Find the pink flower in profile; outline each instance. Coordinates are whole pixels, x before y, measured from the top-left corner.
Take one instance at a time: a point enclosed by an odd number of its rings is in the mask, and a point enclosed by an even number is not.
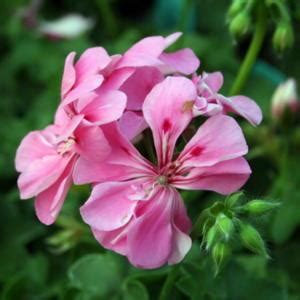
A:
[[[257,125],[261,122],[262,118],[262,113],[258,105],[251,99],[245,96],[240,96],[226,97],[219,93],[219,91],[223,84],[223,76],[221,72],[205,73],[205,71],[202,75],[193,77],[193,80],[197,87],[198,97],[195,103],[194,108],[194,115],[203,115],[210,116],[215,115],[219,113],[224,113],[233,112],[243,117],[253,125]]]
[[[76,164],[74,172],[74,181],[79,184],[90,182],[94,183],[92,194],[88,200],[81,208],[81,213],[85,222],[90,225],[96,239],[105,247],[127,256],[130,262],[134,265],[141,268],[157,268],[166,263],[175,264],[182,260],[191,247],[191,240],[189,236],[191,225],[178,189],[195,189],[215,191],[222,194],[232,193],[240,188],[247,180],[251,172],[248,164],[242,156],[246,154],[248,149],[240,127],[231,117],[220,115],[209,118],[198,130],[194,136],[186,145],[180,154],[174,154],[177,140],[193,119],[193,107],[197,94],[196,87],[192,81],[183,77],[169,77],[155,86],[148,95],[143,105],[143,111],[145,119],[152,131],[157,157],[157,166],[153,164],[141,156],[138,152],[118,130],[116,122],[103,126],[103,132],[109,140],[111,148],[111,153],[105,162],[96,163],[81,157]]]
[[[49,126],[43,130],[30,132],[22,141],[17,151],[15,162],[17,171],[21,173],[18,179],[18,186],[20,191],[21,199],[26,199],[36,197],[35,204],[36,214],[41,222],[48,225],[54,222],[62,206],[67,193],[73,182],[72,176],[74,164],[79,157],[85,157],[87,160],[100,161],[108,155],[110,148],[100,128],[96,127],[84,126],[82,122],[83,115],[79,115],[70,120],[66,117],[63,119],[61,114],[60,124]]]

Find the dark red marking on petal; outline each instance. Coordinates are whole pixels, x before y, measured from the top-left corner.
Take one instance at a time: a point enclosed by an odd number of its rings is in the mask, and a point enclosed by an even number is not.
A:
[[[190,153],[192,156],[198,156],[203,152],[204,148],[204,147],[197,146],[193,148]]]
[[[170,131],[170,130],[172,126],[172,124],[169,119],[165,119],[163,123],[162,128],[164,132]]]

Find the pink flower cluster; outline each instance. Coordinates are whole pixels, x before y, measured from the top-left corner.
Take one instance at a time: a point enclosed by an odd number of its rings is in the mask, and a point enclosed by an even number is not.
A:
[[[73,184],[92,184],[92,193],[80,210],[83,219],[90,227],[95,237],[102,246],[126,256],[133,265],[142,268],[156,268],[166,263],[173,264],[180,262],[189,250],[192,242],[190,237],[191,223],[178,190],[206,190],[226,194],[232,193],[244,185],[252,171],[243,156],[248,150],[241,128],[232,117],[226,116],[226,112],[235,112],[254,124],[260,123],[262,117],[259,107],[250,99],[244,96],[226,97],[218,93],[224,81],[221,73],[204,73],[200,77],[195,74],[200,62],[191,49],[183,49],[170,53],[164,52],[181,34],[175,33],[167,37],[155,36],[142,39],[123,54],[111,56],[101,47],[87,49],[75,63],[75,53],[71,53],[66,57],[61,90],[61,102],[56,113],[54,123],[43,130],[31,132],[22,141],[16,153],[16,168],[19,173],[18,185],[22,199],[35,198],[35,209],[39,220],[45,224],[51,224],[56,220],[68,191]],[[148,126],[152,131],[157,159],[155,164],[141,155],[131,142]],[[179,154],[176,150],[176,142],[197,116],[208,117]]]

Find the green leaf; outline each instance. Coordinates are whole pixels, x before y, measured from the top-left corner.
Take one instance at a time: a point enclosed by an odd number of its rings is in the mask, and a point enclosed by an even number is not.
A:
[[[123,299],[126,300],[148,300],[149,298],[149,296],[147,290],[144,285],[140,282],[136,280],[126,280],[123,287]]]
[[[121,283],[121,273],[118,265],[113,255],[108,253],[104,254],[90,254],[85,256],[81,258],[72,265],[68,271],[68,275],[70,282],[72,286],[85,292],[89,292],[95,294],[103,296],[109,293],[118,291],[120,287]]]

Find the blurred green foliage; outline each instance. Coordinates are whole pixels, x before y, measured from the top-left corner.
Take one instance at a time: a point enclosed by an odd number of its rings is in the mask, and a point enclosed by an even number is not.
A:
[[[34,214],[33,201],[20,201],[16,185],[17,174],[14,169],[14,158],[16,149],[22,137],[29,131],[42,128],[52,121],[55,109],[59,101],[60,85],[64,59],[70,51],[82,52],[85,48],[96,45],[103,45],[111,54],[120,52],[145,35],[164,34],[181,29],[185,34],[175,47],[191,47],[201,59],[201,69],[206,71],[221,70],[225,76],[224,94],[228,91],[235,77],[249,42],[247,35],[238,46],[231,38],[226,23],[226,15],[230,2],[225,0],[216,1],[208,0],[195,1],[187,0],[150,1],[146,2],[135,0],[126,1],[114,0],[76,1],[66,0],[58,2],[45,0],[38,17],[51,20],[71,12],[76,12],[95,19],[95,27],[86,34],[72,40],[49,40],[26,26],[20,17],[20,10],[30,2],[23,0],[10,1],[2,0],[0,14],[0,118],[1,122],[0,131],[1,148],[0,153],[0,195],[0,296],[4,299],[32,300],[43,299],[140,299],[220,299],[293,300],[300,299],[300,189],[300,168],[299,159],[300,137],[299,116],[287,124],[274,124],[270,115],[270,101],[273,91],[280,80],[290,77],[300,78],[300,54],[299,50],[300,34],[295,34],[295,47],[278,57],[271,46],[271,35],[267,34],[261,54],[243,93],[255,99],[263,109],[265,121],[256,129],[242,122],[250,148],[249,159],[254,173],[245,187],[246,194],[253,198],[273,199],[282,203],[278,210],[258,220],[256,227],[260,228],[269,249],[271,260],[251,254],[243,249],[238,249],[220,274],[215,278],[211,258],[200,250],[200,241],[195,241],[191,251],[183,263],[174,268],[167,267],[151,271],[136,270],[124,258],[106,251],[99,246],[80,219],[78,209],[88,195],[86,187],[75,187],[69,195],[60,218],[55,226],[47,227],[40,224]],[[216,201],[224,198],[212,193],[183,193],[190,216],[195,220],[199,212]],[[296,0],[291,2],[295,28],[300,28],[300,3]],[[169,16],[170,10],[175,13]]]

